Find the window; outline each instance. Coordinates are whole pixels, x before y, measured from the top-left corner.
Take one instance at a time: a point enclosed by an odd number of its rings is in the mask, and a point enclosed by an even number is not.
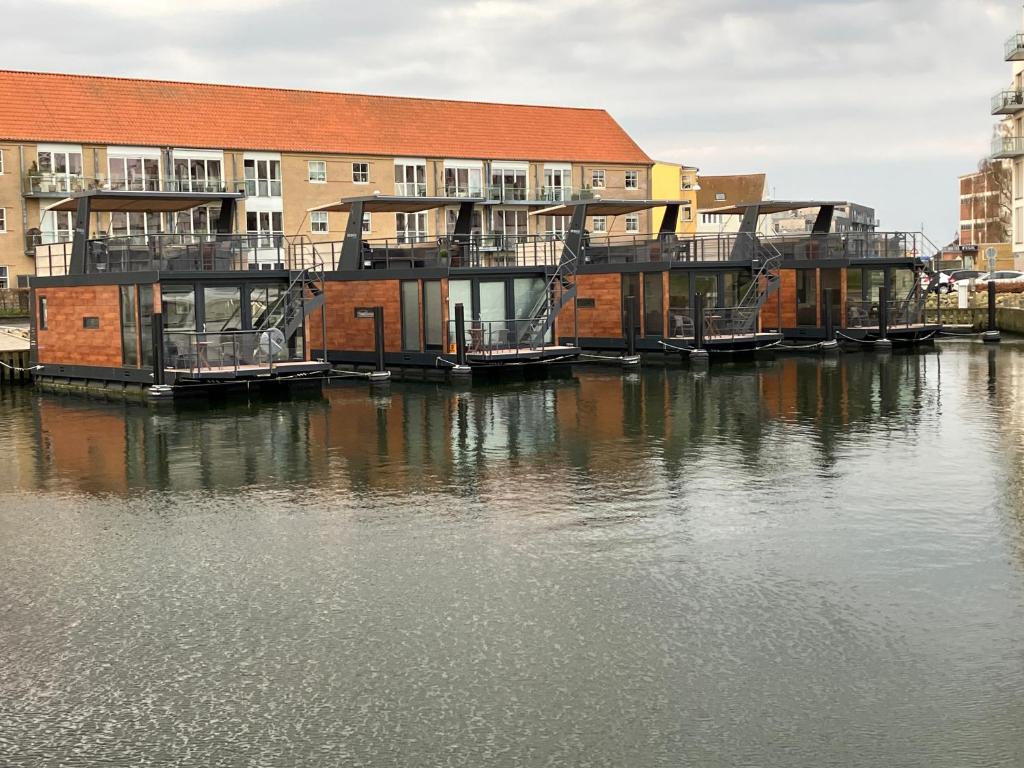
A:
[[[605,170],[601,169],[594,169],[592,172],[591,186],[595,189],[604,189],[606,184],[605,179]]]
[[[6,232],[6,208],[0,208],[0,233]]]
[[[257,235],[261,245],[273,247],[276,240],[273,236],[283,233],[281,212],[251,212],[246,213],[247,232],[252,235]]]
[[[139,335],[137,321],[137,306],[136,285],[121,285],[120,290],[120,317],[122,348],[122,365],[126,367],[137,367],[139,352]]]
[[[639,232],[639,214],[628,214],[625,218],[625,231],[631,233]]]
[[[716,192],[715,196],[715,200],[719,202],[722,202],[726,200],[726,194],[723,192]]]
[[[551,236],[563,237],[568,230],[570,220],[570,216],[546,216],[548,224],[548,234]]]
[[[21,274],[17,276],[17,287],[21,289],[25,289],[29,288],[29,275],[25,274]]]
[[[680,180],[680,186],[681,190],[691,190],[694,188],[693,179],[692,175],[688,173],[681,173]]]
[[[38,151],[37,168],[29,168],[30,183],[34,192],[67,192],[78,191],[71,179],[80,177],[82,172],[82,155],[81,151],[53,149]]]
[[[664,336],[664,286],[662,272],[653,272],[644,274],[644,289],[643,293],[644,309],[644,330],[646,336]]]
[[[401,339],[403,351],[420,351],[421,317],[419,302],[420,289],[419,282],[415,280],[400,282]]]
[[[213,206],[200,206],[187,211],[182,211],[175,214],[169,214],[169,217],[174,217],[174,233],[184,235],[211,234],[216,231],[216,223],[219,218],[220,208],[218,204]]]
[[[398,244],[409,244],[423,242],[426,238],[427,234],[426,221],[426,213],[396,213],[396,231]]]
[[[480,197],[482,193],[482,168],[477,166],[456,167],[445,167],[444,172],[445,195],[451,197]]]
[[[626,189],[639,189],[639,172],[636,170],[627,170],[625,173],[625,183],[624,185]]]
[[[524,166],[508,166],[492,165],[490,179],[489,198],[507,201],[524,201],[528,199],[527,180],[528,169]]]
[[[140,212],[136,211],[127,212],[111,212],[110,225],[111,235],[115,237],[135,237],[144,242],[146,233],[157,233],[161,232],[160,219],[160,214],[155,212]]]
[[[540,199],[554,201],[565,200],[571,198],[571,166],[549,166],[544,169],[544,189]]]
[[[139,154],[123,155],[112,154],[108,158],[109,183],[112,190],[142,191],[160,191],[160,182],[159,154],[155,154],[147,156]],[[40,169],[43,169],[41,157]],[[55,153],[55,158],[60,156]]]
[[[364,213],[362,221],[362,232],[367,233],[372,232],[371,213]]]
[[[691,222],[693,219],[692,210],[692,206],[684,206],[681,208],[680,215],[681,221],[686,222]]]
[[[3,150],[0,150],[0,174],[1,176],[4,172],[4,154]]]
[[[592,224],[591,228],[594,233],[603,233],[607,232],[607,218],[604,216],[594,216],[592,219]]]
[[[476,209],[471,212],[470,229],[471,234],[478,235],[482,234],[482,215],[480,210]],[[454,235],[458,217],[458,211],[453,209],[447,209],[445,218],[446,220],[446,234]]]
[[[48,323],[47,300],[47,296],[40,296],[38,299],[38,330],[48,330]]]
[[[100,329],[99,317],[97,316],[84,316],[83,319],[83,329]]]
[[[174,186],[177,191],[194,192],[216,192],[223,191],[222,164],[221,159],[210,159],[202,157],[181,156],[175,153],[173,164]]]
[[[281,186],[280,161],[268,159],[245,159],[244,164],[245,186],[247,196],[253,197],[281,197]]]
[[[701,215],[701,219],[702,223],[707,224],[717,224],[721,223],[721,214],[709,214],[705,213]]]
[[[395,162],[395,194],[402,196],[426,197],[425,162]]]
[[[369,164],[365,162],[352,162],[352,181],[355,183],[364,184],[369,183]]]
[[[310,213],[310,228],[312,233],[324,233],[328,232],[328,212],[324,211],[315,211]]]
[[[441,280],[428,280],[423,282],[422,302],[423,310],[424,344],[427,349],[441,349],[443,341],[443,320],[442,313],[443,303],[441,289]]]
[[[54,243],[69,242],[72,238],[74,214],[70,212],[48,211],[43,214],[41,218],[39,243]]]
[[[312,183],[325,183],[327,180],[327,170],[326,161],[320,160],[310,160],[308,163],[308,180]]]
[[[0,289],[4,289],[8,288],[9,272],[9,268],[6,266],[0,266]]]
[[[497,209],[493,211],[492,224],[492,232],[497,235],[510,236],[526,235],[528,232],[527,215],[527,211],[523,210],[501,209]]]

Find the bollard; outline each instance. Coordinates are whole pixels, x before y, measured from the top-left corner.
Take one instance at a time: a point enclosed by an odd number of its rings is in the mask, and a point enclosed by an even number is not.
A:
[[[694,348],[689,355],[690,360],[696,362],[707,362],[709,354],[704,348],[704,314],[703,303],[704,299],[703,294],[697,293],[694,298]]]
[[[988,323],[986,332],[983,333],[982,340],[987,343],[998,343],[1001,339],[1001,334],[997,327],[996,316],[996,285],[994,281],[988,281],[987,286],[988,312]]]
[[[465,320],[464,305],[460,303],[455,305],[455,321],[456,365],[450,370],[451,374],[458,376],[464,376],[472,373],[467,361],[467,356],[465,338]]]
[[[159,386],[164,384],[165,380],[164,369],[164,351],[162,342],[163,332],[163,322],[162,313],[157,312],[152,315],[152,331],[151,335],[153,370],[153,380],[155,385]]]
[[[835,337],[836,336],[832,311],[832,301],[834,294],[834,289],[825,289],[823,292],[823,299],[824,303],[823,312],[823,316],[825,331],[825,339],[821,345],[821,351],[831,351],[838,350],[838,343]]]

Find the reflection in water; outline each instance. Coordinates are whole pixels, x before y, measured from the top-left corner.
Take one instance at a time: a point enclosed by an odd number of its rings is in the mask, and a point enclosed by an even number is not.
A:
[[[0,765],[243,765],[942,766],[1024,764],[1019,725],[1024,719],[1024,496],[1020,469],[1024,455],[1023,350],[953,343],[940,353],[798,359],[687,370],[582,370],[575,379],[469,391],[398,383],[375,397],[362,384],[331,388],[322,399],[205,410],[160,410],[5,390],[0,397],[0,466],[10,469],[0,490]]]

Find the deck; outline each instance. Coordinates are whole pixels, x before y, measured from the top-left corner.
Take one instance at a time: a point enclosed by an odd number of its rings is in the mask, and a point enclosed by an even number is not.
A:
[[[471,365],[487,365],[494,366],[533,362],[550,362],[568,357],[575,358],[580,354],[580,349],[576,347],[567,345],[552,345],[541,347],[529,346],[475,350],[469,349],[466,354],[467,362]]]
[[[205,366],[201,368],[164,368],[170,384],[176,381],[198,381],[215,380],[220,381],[281,378],[298,374],[325,372],[330,369],[330,364],[317,361],[291,361],[287,362],[276,362],[269,366],[264,364],[245,364],[239,365]]]

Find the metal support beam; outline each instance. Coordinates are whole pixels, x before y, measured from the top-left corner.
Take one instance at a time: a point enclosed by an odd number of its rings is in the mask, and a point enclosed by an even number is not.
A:
[[[90,199],[87,195],[78,198],[73,238],[71,259],[68,271],[70,275],[80,275],[85,274],[86,257],[87,245],[90,233],[89,217],[90,213]]]
[[[362,244],[363,240],[362,223],[364,216],[364,202],[354,202],[351,206],[337,269],[341,271],[355,271],[361,269]]]

